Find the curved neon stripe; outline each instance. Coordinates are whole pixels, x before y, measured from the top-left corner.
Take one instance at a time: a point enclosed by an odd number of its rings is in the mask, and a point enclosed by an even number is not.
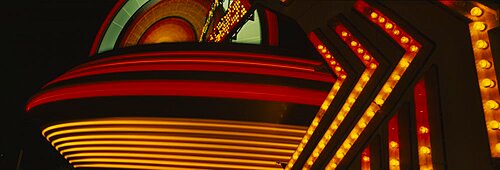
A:
[[[155,141],[153,140],[170,141],[195,142],[199,142],[201,141],[211,143],[231,144],[238,145],[253,145],[271,147],[277,147],[282,148],[295,149],[296,144],[291,144],[275,142],[249,141],[251,140],[226,139],[221,139],[206,137],[190,137],[170,135],[166,136],[156,135],[138,135],[134,134],[110,135],[109,134],[103,135],[98,134],[94,135],[72,135],[67,137],[63,137],[56,139],[51,142],[54,146],[62,142],[74,141],[85,140],[106,140],[111,139],[115,140],[120,139],[141,139]]]
[[[300,137],[282,135],[266,134],[250,132],[236,132],[217,130],[188,129],[172,128],[152,128],[137,126],[139,127],[129,126],[115,126],[111,127],[97,127],[83,128],[69,129],[57,131],[50,133],[45,137],[50,140],[53,136],[66,135],[75,133],[102,132],[154,132],[177,133],[202,134],[207,135],[226,135],[237,136],[252,137],[261,138],[278,139],[296,141],[300,140]]]
[[[55,129],[72,127],[77,126],[100,125],[161,125],[184,126],[204,126],[209,127],[230,128],[254,130],[260,130],[274,132],[279,132],[291,134],[303,134],[304,132],[303,128],[299,126],[285,125],[278,125],[266,123],[247,122],[237,121],[211,120],[203,120],[179,118],[145,118],[128,117],[126,118],[117,118],[101,120],[91,120],[76,122],[72,122],[53,125],[46,128],[41,132],[45,136],[47,131],[50,131]]]
[[[85,163],[87,164],[75,165],[74,164],[74,168],[111,168],[130,169],[135,169],[152,170],[156,170],[163,169],[166,167],[164,166],[144,165],[135,165],[127,164],[121,163],[123,164],[117,163]],[[172,167],[168,167],[169,170],[209,170],[204,168],[203,169],[195,168],[182,168]]]
[[[186,149],[170,148],[142,147],[136,146],[132,147],[122,146],[86,146],[84,147],[71,148],[65,149],[61,149],[60,152],[62,155],[66,155],[66,153],[81,152],[90,152],[113,151],[119,151],[142,152],[162,153],[181,154],[188,154],[205,155],[218,156],[241,157],[248,157],[258,159],[284,160],[288,160],[291,156],[284,156],[272,154],[261,154],[257,153],[222,151],[207,150],[195,149]]]
[[[63,75],[45,85],[46,86],[62,81],[75,78],[94,75],[114,73],[140,71],[171,71],[175,70],[196,71],[228,72],[241,73],[258,74],[296,78],[326,82],[333,82],[334,79],[329,74],[320,72],[315,72],[308,67],[304,67],[273,63],[268,63],[255,61],[231,60],[198,59],[141,59],[143,60],[129,61],[119,61],[112,63],[108,63],[100,65],[93,65],[88,67],[71,70]]]
[[[277,163],[273,161],[259,160],[242,159],[232,158],[216,157],[200,156],[176,155],[167,154],[133,153],[111,152],[87,152],[83,153],[69,154],[65,156],[71,164],[72,160],[88,157],[93,158],[103,157],[106,158],[128,158],[151,159],[159,159],[172,160],[191,161],[195,160],[198,161],[219,162],[223,163],[230,162],[236,164],[252,164],[264,166],[273,166]]]
[[[75,148],[85,146],[118,146],[129,145],[138,146],[173,147],[201,148],[210,149],[222,149],[239,150],[243,150],[247,152],[252,151],[269,152],[281,154],[291,154],[294,150],[284,149],[280,149],[261,147],[253,147],[239,146],[229,145],[213,144],[195,143],[173,142],[163,142],[143,141],[137,140],[133,141],[113,140],[95,140],[91,141],[83,141],[69,142],[58,145],[55,146],[57,150],[64,148],[69,148],[73,147]]]
[[[68,86],[44,92],[34,97],[27,105],[27,111],[34,107],[42,104],[64,100],[98,97],[123,96],[188,96],[205,97],[228,98],[234,98],[254,100],[258,100],[293,103],[317,106],[321,104],[327,93],[321,91],[281,86],[264,85],[254,84],[231,83],[219,82],[197,81],[186,81],[152,80],[150,81],[120,81],[92,83]]]
[[[278,168],[278,164],[276,168],[268,167],[258,166],[242,165],[224,164],[208,163],[196,162],[186,161],[168,161],[158,160],[136,159],[132,159],[106,158],[85,158],[81,159],[76,159],[71,162],[75,164],[82,163],[115,163],[132,162],[140,164],[144,164],[165,165],[182,165],[187,166],[200,167],[205,168],[203,167],[220,168],[245,169],[252,169],[250,170],[259,169],[279,170],[282,168]]]

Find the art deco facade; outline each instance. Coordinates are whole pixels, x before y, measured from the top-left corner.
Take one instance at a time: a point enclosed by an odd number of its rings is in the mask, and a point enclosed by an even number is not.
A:
[[[94,41],[88,61],[68,71],[44,86],[27,104],[26,111],[40,122],[42,134],[75,169],[123,168],[128,169],[398,169],[494,169],[499,167],[500,150],[499,95],[495,65],[500,53],[498,4],[490,2],[460,1],[307,1],[293,0],[273,1],[229,0],[119,0],[109,13]]]

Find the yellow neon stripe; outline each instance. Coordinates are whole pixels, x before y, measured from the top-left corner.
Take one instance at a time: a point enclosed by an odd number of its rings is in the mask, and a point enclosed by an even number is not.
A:
[[[128,162],[140,164],[145,164],[168,165],[182,165],[195,167],[210,168],[212,169],[217,168],[223,168],[244,169],[266,169],[281,170],[281,168],[274,167],[260,166],[238,165],[226,164],[206,163],[198,162],[176,161],[165,161],[155,160],[135,159],[131,159],[111,158],[86,158],[82,159],[76,159],[71,162],[75,164],[82,163],[119,163]]]
[[[215,162],[241,164],[254,164],[264,166],[272,166],[276,165],[276,162],[269,160],[268,161],[262,160],[241,159],[233,158],[214,157],[198,156],[177,155],[173,154],[156,154],[134,153],[110,152],[87,152],[83,153],[79,153],[71,154],[64,156],[71,162],[75,159],[83,157],[87,157],[94,158],[99,157],[108,158],[121,157],[145,159],[149,158],[154,159],[170,159],[188,161],[194,161],[192,160],[201,161],[206,161],[210,162],[211,161]]]
[[[117,127],[95,128],[86,128],[70,129],[66,130],[56,131],[47,135],[46,137],[49,141],[53,136],[75,133],[93,132],[92,133],[111,131],[112,132],[152,132],[175,133],[190,133],[195,134],[216,135],[220,135],[243,136],[247,137],[266,138],[286,140],[293,140],[298,141],[302,138],[292,136],[276,135],[256,133],[240,132],[233,132],[213,130],[189,129],[164,128],[148,128],[144,127],[125,126]]]
[[[42,134],[45,135],[47,131],[60,128],[65,128],[75,126],[98,125],[118,125],[122,124],[133,125],[165,125],[188,126],[205,126],[212,127],[231,128],[235,128],[257,130],[269,131],[276,132],[297,133],[301,135],[304,133],[305,128],[300,126],[282,125],[277,125],[265,123],[242,122],[238,121],[220,121],[200,122],[200,119],[174,119],[156,118],[152,118],[149,121],[148,118],[107,118],[109,119],[98,120],[94,120],[74,122],[65,123],[53,125],[46,128],[42,131]],[[240,125],[242,124],[249,124],[247,125]]]
[[[166,168],[170,170],[206,170],[203,168],[204,169],[194,168],[182,168],[170,167],[162,166],[142,165],[138,165],[122,164],[114,163],[116,164],[108,163],[92,163],[90,164],[74,165],[74,168],[112,168],[129,169],[133,169],[152,170],[159,170],[166,169]]]
[[[205,150],[195,149],[188,149],[166,148],[140,147],[129,147],[125,146],[121,147],[107,146],[98,146],[86,147],[82,146],[82,147],[63,149],[60,151],[62,155],[66,155],[66,153],[77,152],[89,152],[112,151],[118,151],[141,152],[148,152],[163,153],[184,154],[210,155],[215,156],[223,156],[250,157],[256,159],[261,159],[282,160],[287,160],[291,157],[285,156],[269,154],[260,154],[240,152],[220,151]]]
[[[295,149],[296,144],[291,144],[272,142],[266,142],[246,140],[226,139],[219,139],[203,137],[195,137],[173,136],[164,136],[142,135],[136,135],[125,134],[121,135],[90,135],[72,136],[59,138],[53,141],[52,140],[52,145],[56,145],[61,142],[72,141],[84,140],[95,139],[130,139],[153,140],[164,140],[177,141],[200,142],[200,141],[214,143],[233,144],[240,145],[244,144],[249,145],[256,145],[272,147],[282,147],[290,149]]]
[[[111,145],[115,146],[124,145],[132,145],[155,146],[164,146],[187,147],[191,147],[211,149],[232,149],[239,150],[256,151],[273,152],[287,154],[291,154],[294,150],[280,149],[273,148],[255,147],[235,146],[229,145],[207,144],[192,143],[174,142],[163,142],[141,141],[133,141],[111,140],[97,140],[93,141],[85,141],[69,142],[54,146],[58,150],[62,147],[79,147],[89,145]]]

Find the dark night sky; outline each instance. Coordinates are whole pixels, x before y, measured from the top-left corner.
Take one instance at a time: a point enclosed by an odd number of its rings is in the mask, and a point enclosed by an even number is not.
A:
[[[0,62],[3,76],[1,102],[3,110],[1,112],[0,169],[16,169],[17,160],[21,149],[24,151],[21,163],[21,169],[62,169],[67,165],[55,150],[51,148],[49,143],[44,140],[40,133],[40,127],[27,117],[24,111],[24,106],[28,99],[39,90],[42,85],[76,65],[80,63],[87,57],[91,44],[100,25],[115,2],[115,0],[38,0],[20,1],[2,1],[1,22],[2,41],[1,45],[2,51],[1,57],[5,60]]]

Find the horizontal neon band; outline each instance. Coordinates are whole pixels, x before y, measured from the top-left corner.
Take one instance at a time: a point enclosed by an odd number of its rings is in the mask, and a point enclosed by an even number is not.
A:
[[[141,139],[155,141],[161,140],[162,141],[167,141],[190,142],[199,142],[201,141],[211,143],[231,144],[238,145],[251,145],[271,147],[275,147],[291,149],[295,149],[296,144],[292,144],[272,142],[267,142],[247,140],[225,139],[220,139],[205,137],[191,137],[167,135],[163,136],[157,135],[156,136],[150,135],[141,135],[121,134],[116,135],[72,135],[68,137],[64,137],[56,139],[51,144],[56,145],[62,142],[74,141],[89,140],[105,140],[110,139],[114,140],[119,139],[123,139],[127,140],[134,139]]]
[[[128,145],[139,146],[162,147],[164,146],[169,147],[184,147],[191,148],[208,149],[206,150],[213,149],[221,149],[226,150],[224,149],[235,150],[241,150],[247,152],[266,152],[280,154],[289,154],[293,153],[293,149],[280,149],[260,147],[249,147],[241,146],[225,145],[213,144],[193,143],[171,142],[164,142],[142,141],[138,140],[134,141],[114,140],[95,140],[91,141],[84,141],[68,142],[60,144],[55,146],[58,151],[61,148],[76,148],[84,146],[119,146]]]
[[[157,170],[167,168],[164,166],[144,165],[133,165],[129,164],[111,163],[86,163],[88,164],[74,165],[74,168],[112,168],[129,169],[133,169],[152,170]],[[168,167],[169,170],[205,170],[206,168],[201,169],[195,168],[184,168]]]
[[[44,129],[41,133],[45,136],[47,131],[55,129],[72,127],[77,126],[102,125],[161,125],[168,126],[166,125],[177,126],[193,126],[208,127],[231,128],[247,130],[256,130],[269,131],[273,133],[281,132],[282,133],[295,134],[297,135],[305,133],[304,128],[299,126],[285,125],[264,123],[236,121],[214,120],[186,119],[187,118],[154,118],[132,117],[128,117],[126,118],[110,118],[98,120],[91,120],[75,122],[63,123],[50,126]]]
[[[108,63],[90,66],[72,70],[52,81],[45,86],[58,82],[69,79],[86,76],[104,74],[124,72],[153,71],[177,71],[181,70],[186,71],[199,71],[222,72],[229,72],[240,73],[257,74],[287,77],[334,83],[334,79],[330,74],[319,72],[315,72],[313,68],[281,64],[256,61],[230,60],[198,59],[163,59],[146,59],[131,61],[116,61],[112,63]]]
[[[181,155],[163,154],[156,154],[134,153],[112,152],[87,152],[83,153],[78,153],[65,155],[66,159],[72,160],[80,158],[95,158],[99,157],[104,158],[124,158],[155,159],[173,160],[192,161],[196,160],[196,161],[219,162],[223,163],[246,164],[252,164],[264,166],[272,166],[276,165],[276,162],[267,160],[258,160],[244,159],[230,158],[218,157],[196,156]]]
[[[27,111],[36,106],[47,103],[64,100],[98,97],[125,96],[182,96],[205,97],[232,98],[281,102],[319,106],[327,95],[327,92],[282,86],[251,84],[215,82],[201,81],[178,81],[160,80],[156,81],[152,80],[150,81],[119,81],[92,83],[68,86],[44,92],[34,97],[27,105]]]
[[[291,156],[284,156],[273,154],[250,153],[244,152],[219,151],[210,150],[192,149],[165,148],[150,147],[128,146],[85,146],[81,147],[72,148],[64,149],[60,150],[61,154],[64,155],[75,152],[90,152],[113,151],[117,151],[140,152],[165,153],[166,153],[183,155],[181,154],[190,154],[203,155],[216,156],[243,157],[247,157],[255,159],[263,159],[280,160],[284,160],[282,161],[288,160]]]
[[[57,131],[50,133],[45,137],[50,140],[54,136],[71,134],[76,133],[80,133],[95,132],[93,133],[102,132],[155,132],[178,133],[201,134],[210,135],[219,135],[242,136],[248,137],[267,138],[272,139],[295,140],[299,141],[301,137],[293,136],[278,135],[247,132],[238,132],[218,130],[191,129],[169,128],[155,128],[139,126],[115,126],[109,127],[88,127],[82,128],[68,129]]]
[[[165,161],[157,160],[135,159],[128,159],[108,158],[86,158],[82,159],[76,159],[71,162],[75,164],[82,163],[117,163],[130,162],[139,164],[143,164],[166,165],[179,165],[206,168],[204,167],[219,168],[223,168],[244,169],[273,169],[278,170],[282,169],[277,167],[275,168],[263,166],[250,166],[240,165],[224,164],[208,163],[185,161]]]

